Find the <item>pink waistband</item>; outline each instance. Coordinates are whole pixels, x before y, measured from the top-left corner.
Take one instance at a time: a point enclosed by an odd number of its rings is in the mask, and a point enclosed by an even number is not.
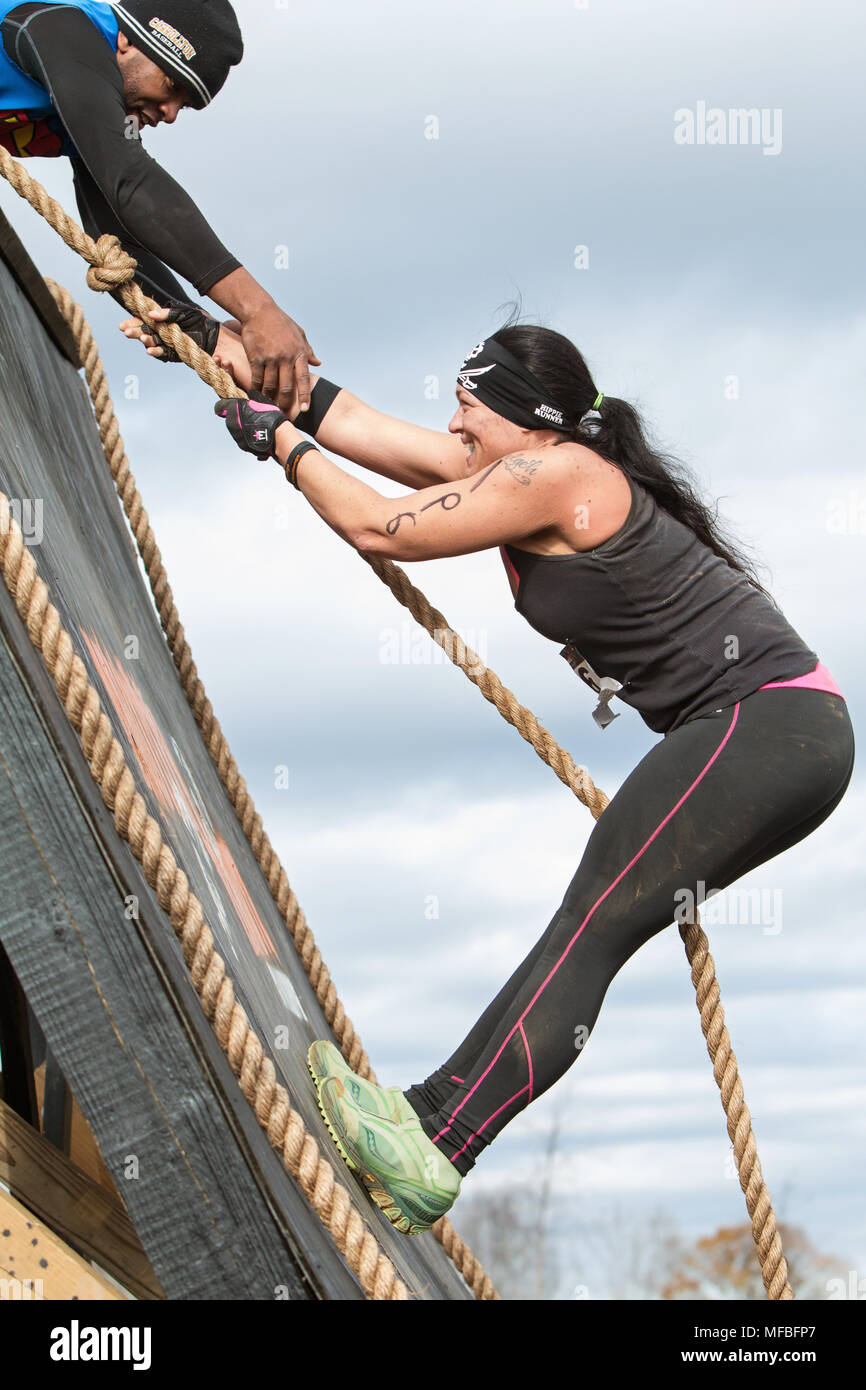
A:
[[[827,668],[819,661],[813,671],[791,680],[772,682],[762,685],[759,689],[782,687],[794,687],[813,688],[831,692],[845,698]]]

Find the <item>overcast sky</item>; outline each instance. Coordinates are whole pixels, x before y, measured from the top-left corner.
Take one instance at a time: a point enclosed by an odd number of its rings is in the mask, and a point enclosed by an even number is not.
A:
[[[866,554],[866,491],[861,448],[864,352],[862,131],[864,127],[862,13],[855,3],[642,3],[638,0],[479,0],[430,4],[238,0],[247,56],[212,107],[145,136],[147,147],[188,188],[226,244],[304,327],[329,376],[380,408],[444,430],[452,413],[456,366],[517,294],[527,315],[570,336],[587,356],[601,390],[636,402],[665,446],[689,462],[730,529],[765,565],[761,577],[847,694],[856,730],[864,704],[862,584]],[[4,183],[0,201],[40,266],[77,294],[97,335],[130,456],[202,678],[344,1000],[384,1084],[417,1082],[450,1053],[551,918],[573,874],[593,820],[459,672],[441,662],[369,569],[270,467],[237,452],[212,414],[211,395],[182,368],[159,367],[119,335],[117,305],[86,290],[81,264]],[[858,770],[844,803],[814,835],[739,883],[779,895],[781,930],[751,924],[707,926],[766,1176],[781,1218],[802,1227],[819,1248],[866,1276],[863,888],[866,793]],[[638,1220],[664,1202],[695,1237],[746,1219],[681,943],[673,927],[646,945],[613,982],[588,1049],[559,1085],[508,1126],[464,1186],[466,1194],[532,1184],[553,1114],[563,1116],[556,1191],[590,1201],[619,1197]],[[591,719],[592,700],[551,645],[518,617],[496,552],[410,566],[410,575],[610,796],[657,738],[630,709],[602,734]],[[738,107],[765,113],[757,143],[708,143]],[[29,168],[74,212],[68,167],[34,160]],[[577,1253],[569,1277],[603,1295]],[[274,768],[289,766],[289,790],[276,790]],[[396,640],[404,659],[383,661]]]

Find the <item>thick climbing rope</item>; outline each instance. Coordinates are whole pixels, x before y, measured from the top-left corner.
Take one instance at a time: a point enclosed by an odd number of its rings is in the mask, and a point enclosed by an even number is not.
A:
[[[116,832],[127,840],[159,902],[170,918],[199,999],[246,1097],[273,1147],[277,1150],[371,1299],[406,1300],[410,1295],[354,1206],[347,1190],[335,1178],[331,1164],[323,1159],[315,1139],[308,1133],[285,1088],[276,1081],[275,1068],[237,999],[198,899],[190,892],[187,878],[146,807],[84,665],[60,619],[4,493],[0,492],[0,563],[6,583],[34,646],[39,649],[108,808],[113,812]]]
[[[126,455],[102,363],[92,333],[81,308],[66,289],[47,277],[45,281],[74,337],[91,396],[96,422],[109,469],[144,563],[157,611],[185,693],[204,741],[297,950],[327,1020],[349,1064],[359,1074],[375,1082],[375,1074],[352,1023],[345,1012],[333,982],[285,872],[270,842],[201,682],[179,618],[161,555]],[[478,1299],[498,1299],[493,1284],[475,1255],[445,1217],[432,1230]]]
[[[154,600],[187,699],[238,818],[286,924],[326,1018],[347,1061],[358,1074],[375,1081],[375,1073],[341,1001],[281,863],[272,848],[198,675],[173,599],[161,556],[126,456],[98,351],[83,312],[66,290],[47,279],[48,285],[74,336],[89,388],[106,460],[147,572]],[[406,1298],[405,1288],[387,1257],[381,1251],[376,1263],[371,1260],[366,1228],[357,1229],[358,1214],[351,1207],[348,1223],[343,1209],[345,1190],[336,1182],[330,1162],[320,1153],[297,1112],[291,1111],[292,1159],[300,1143],[305,1167],[291,1170],[370,1298]],[[26,199],[64,235],[64,239],[95,265],[99,258],[94,243],[27,172],[0,147],[0,170]],[[483,1301],[499,1300],[494,1284],[478,1259],[446,1217],[432,1227],[435,1236],[476,1297]],[[239,394],[232,380],[183,333],[169,325],[181,354],[196,353],[221,396]],[[151,306],[134,284],[135,300]],[[102,250],[114,238],[100,238]],[[255,1102],[256,1113],[261,1123],[261,1106]],[[111,277],[99,286],[112,288]],[[133,270],[136,262],[124,259]]]
[[[693,923],[679,926],[689,962],[703,1031],[719,1089],[767,1295],[772,1301],[793,1299],[773,1205],[762,1172],[753,1129],[725,1019],[713,957],[696,909]],[[132,279],[136,265],[114,237],[102,236],[95,244],[15,159],[0,147],[0,170],[20,196],[27,200],[91,266],[86,278],[91,289],[118,291],[130,312],[174,347],[180,357],[222,398],[244,396],[231,377],[174,324],[155,324],[149,317],[150,303]],[[598,819],[609,799],[502,683],[463,642],[401,570],[391,562],[373,556],[368,563],[455,663]],[[206,743],[217,763],[243,826],[278,902],[293,903],[297,921],[307,928],[283,870],[265,835],[198,679],[171,598],[152,533],[144,517],[142,557],[150,569],[143,545],[157,562],[151,584],[161,619]],[[349,1022],[338,1008],[349,1044],[334,1030],[345,1056],[361,1075],[373,1075]],[[433,1229],[447,1251],[469,1279],[461,1260],[475,1261],[445,1219]],[[120,436],[104,405],[98,409],[93,397],[107,458]],[[317,948],[307,947],[313,966],[327,976]],[[471,1283],[478,1297],[496,1297],[495,1292],[482,1293]],[[192,698],[184,675],[192,672]],[[169,635],[168,620],[174,623],[174,640]],[[360,1065],[351,1060],[360,1053]]]

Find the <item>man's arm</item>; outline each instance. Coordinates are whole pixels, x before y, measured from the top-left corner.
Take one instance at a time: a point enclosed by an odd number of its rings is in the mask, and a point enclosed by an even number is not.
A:
[[[185,190],[146,153],[139,138],[136,122],[126,115],[121,77],[113,51],[83,11],[68,5],[48,5],[16,25],[18,10],[12,11],[2,27],[6,52],[26,74],[46,88],[76,150],[81,168],[87,172],[127,238],[146,248],[206,295],[214,284],[241,266],[239,261],[223,246]]]
[[[199,308],[187,291],[158,257],[131,237],[114,213],[84,164],[75,158],[71,159],[76,199],[84,230],[95,240],[102,234],[115,234],[126,252],[137,261],[135,279],[144,292],[159,304],[169,308],[173,300]],[[119,305],[126,309],[119,290],[109,292]]]
[[[124,245],[143,247],[243,322],[244,343],[252,365],[255,386],[289,407],[297,385],[302,404],[309,400],[308,360],[318,363],[303,333],[220,242],[186,191],[145,152],[138,135],[137,123],[126,115],[122,79],[113,51],[84,12],[68,5],[48,5],[34,13],[32,6],[18,7],[8,15],[1,30],[7,55],[46,90],[76,149],[80,178],[89,175],[91,202],[97,192],[111,211]]]

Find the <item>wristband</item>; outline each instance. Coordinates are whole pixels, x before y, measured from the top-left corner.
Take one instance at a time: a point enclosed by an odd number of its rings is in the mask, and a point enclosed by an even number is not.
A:
[[[298,463],[302,455],[311,450],[316,451],[316,446],[308,441],[304,441],[294,447],[288,456],[284,468],[287,479],[296,489],[300,490],[297,481],[297,471]]]
[[[342,388],[323,378],[319,377],[311,392],[309,409],[304,412],[300,412],[290,421],[294,426],[314,438],[332,404]]]

